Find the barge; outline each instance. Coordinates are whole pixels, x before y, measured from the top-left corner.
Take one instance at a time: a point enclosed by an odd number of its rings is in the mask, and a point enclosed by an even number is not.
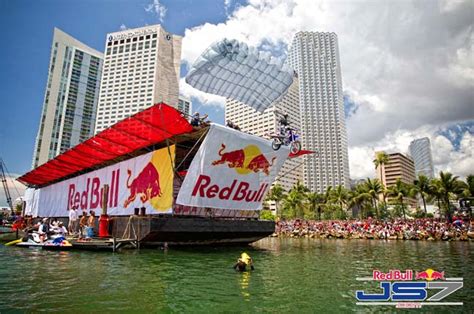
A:
[[[95,230],[115,241],[122,239],[134,239],[142,245],[160,245],[165,244],[177,245],[249,244],[274,233],[274,222],[259,220],[259,213],[264,199],[285,160],[290,156],[286,146],[275,152],[268,140],[215,124],[192,127],[184,115],[172,107],[160,103],[123,120],[17,179],[27,185],[25,215],[35,217],[69,217],[69,210],[76,210],[80,216],[82,212],[102,211],[99,223],[105,221],[111,225]]]

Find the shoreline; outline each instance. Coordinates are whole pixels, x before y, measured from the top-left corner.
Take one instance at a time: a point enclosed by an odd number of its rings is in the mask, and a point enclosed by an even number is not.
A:
[[[314,233],[306,234],[298,234],[274,233],[268,237],[277,238],[286,238],[301,239],[305,238],[310,239],[322,239],[341,240],[339,239],[348,240],[367,240],[390,241],[430,241],[441,242],[454,241],[467,242],[474,241],[474,233],[471,235],[464,235],[457,237],[456,236],[450,237],[449,236],[438,238],[429,237],[425,238],[421,238],[412,237],[408,238],[396,236],[390,236],[386,238],[377,236],[351,236],[332,234],[320,234]]]

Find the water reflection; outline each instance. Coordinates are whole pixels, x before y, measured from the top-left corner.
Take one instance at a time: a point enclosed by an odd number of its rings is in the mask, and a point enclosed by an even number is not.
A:
[[[444,271],[448,277],[464,277],[464,288],[460,290],[452,301],[463,301],[466,305],[465,309],[474,308],[474,283],[471,276],[474,271],[473,242],[364,241],[358,240],[288,239],[268,238],[250,247],[188,248],[184,249],[171,248],[166,252],[159,250],[126,251],[116,254],[72,251],[68,252],[54,252],[0,246],[0,312],[11,311],[30,312],[58,310],[69,312],[111,311],[148,312],[326,312],[331,308],[334,312],[387,310],[382,308],[355,308],[355,290],[366,288],[354,278],[368,276],[374,268],[386,271],[390,269],[411,269],[419,271],[429,268]],[[254,261],[256,270],[238,273],[230,268],[242,251],[248,251]]]

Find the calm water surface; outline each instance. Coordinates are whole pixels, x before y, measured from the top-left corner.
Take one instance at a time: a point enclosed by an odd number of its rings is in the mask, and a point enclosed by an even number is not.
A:
[[[124,251],[120,253],[68,252],[50,252],[34,249],[25,249],[0,246],[0,312],[48,311],[67,312],[213,312],[264,312],[323,313],[395,311],[394,307],[363,307],[355,305],[355,290],[362,289],[377,292],[376,284],[357,282],[355,277],[369,277],[374,268],[386,270],[395,268],[421,270],[432,268],[436,270],[445,270],[447,277],[464,277],[464,287],[446,300],[464,302],[464,307],[424,307],[424,311],[468,312],[474,310],[474,243],[464,242],[437,242],[289,239],[267,238],[249,247],[169,249],[166,253],[161,250]],[[256,268],[254,272],[238,273],[232,270],[232,265],[244,249],[254,258]]]

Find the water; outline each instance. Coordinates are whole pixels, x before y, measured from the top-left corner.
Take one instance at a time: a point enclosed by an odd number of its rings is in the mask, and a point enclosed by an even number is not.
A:
[[[328,312],[395,311],[394,307],[363,307],[355,305],[355,291],[359,289],[378,292],[374,283],[357,282],[355,277],[369,277],[373,269],[412,269],[420,271],[429,268],[445,270],[447,277],[464,277],[464,287],[446,300],[464,302],[464,307],[425,307],[424,311],[466,311],[474,309],[474,253],[474,243],[464,242],[435,242],[290,239],[267,238],[249,247],[171,249],[166,252],[156,249],[122,251],[116,254],[105,252],[56,252],[0,246],[0,313],[12,311],[97,312],[191,312],[195,313],[234,312],[280,312],[301,313]],[[238,273],[232,269],[233,263],[244,249],[254,258],[256,268],[254,272]]]

